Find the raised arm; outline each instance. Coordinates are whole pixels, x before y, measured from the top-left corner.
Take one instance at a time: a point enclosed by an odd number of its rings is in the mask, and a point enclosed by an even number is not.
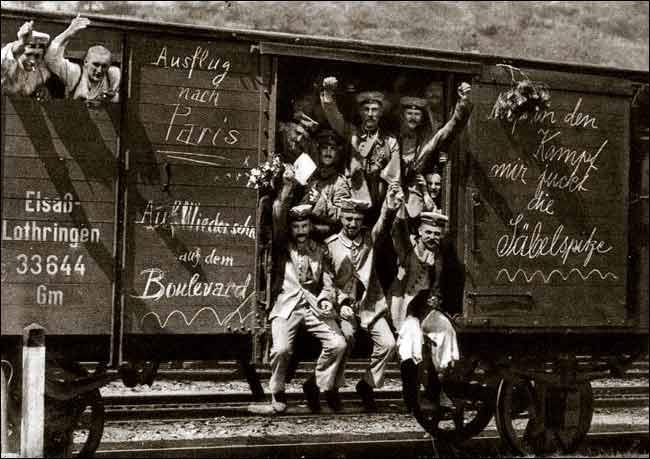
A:
[[[19,29],[17,33],[17,40],[9,43],[2,48],[1,53],[2,85],[4,85],[6,78],[10,78],[10,75],[15,72],[18,64],[18,58],[23,54],[26,45],[29,41],[32,35],[33,29],[33,21],[27,21]]]
[[[372,243],[375,244],[386,231],[391,224],[396,213],[402,205],[404,201],[404,195],[399,183],[393,182],[389,186],[379,217],[372,229],[371,233]]]
[[[290,197],[295,181],[295,174],[293,168],[287,165],[283,174],[283,184],[280,192],[273,204],[273,242],[276,247],[280,247],[286,244],[288,237],[289,228],[287,223]]]
[[[473,105],[470,98],[471,92],[471,86],[467,83],[462,83],[458,89],[458,94],[459,98],[451,118],[438,132],[423,145],[416,159],[414,168],[417,173],[421,173],[435,152],[446,149],[451,142],[456,138],[466,125],[473,108]]]
[[[408,226],[408,214],[406,210],[406,206],[402,205],[397,212],[393,223],[390,230],[394,248],[399,260],[400,264],[404,263],[409,253],[411,252],[412,248]]]
[[[346,136],[346,124],[344,118],[337,105],[334,94],[338,84],[336,77],[328,77],[323,80],[323,88],[320,95],[321,105],[327,119],[331,127],[337,132],[339,136],[344,137]]]
[[[73,86],[81,75],[81,67],[71,62],[65,58],[65,49],[72,38],[80,31],[86,28],[90,23],[90,19],[77,16],[71,22],[67,29],[53,39],[45,55],[45,61],[51,71],[64,80],[66,86]]]

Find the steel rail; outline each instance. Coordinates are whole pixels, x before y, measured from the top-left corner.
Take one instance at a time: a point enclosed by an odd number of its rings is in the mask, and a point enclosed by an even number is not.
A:
[[[272,438],[250,439],[241,444],[233,439],[204,439],[188,441],[162,441],[119,443],[109,443],[102,445],[94,456],[98,458],[231,458],[248,458],[253,457],[278,458],[325,457],[339,457],[348,459],[357,457],[390,458],[399,458],[415,457],[422,458],[435,457],[431,438],[420,432],[408,432],[401,434],[382,434],[380,439],[369,435],[362,438],[354,438],[349,435],[299,437],[290,442],[285,438],[275,442]],[[631,448],[647,451],[648,439],[648,431],[635,431],[610,432],[591,432],[580,450],[597,450],[629,452]],[[454,447],[455,453],[464,456],[484,457],[489,455],[504,454],[500,439],[492,431],[471,440],[460,448]],[[439,451],[449,445],[437,445]]]
[[[108,422],[161,419],[198,419],[225,416],[233,417],[258,416],[260,412],[249,410],[249,406],[263,406],[264,402],[252,403],[250,393],[159,393],[110,396],[103,397],[106,410],[106,418]],[[628,386],[626,387],[602,387],[594,388],[594,408],[647,408],[649,403],[648,386]],[[401,391],[375,391],[379,413],[399,413],[404,411]],[[308,416],[312,414],[306,406],[302,393],[288,393],[287,396],[290,406],[286,416]],[[338,415],[357,415],[365,412],[356,393],[352,392],[342,392],[341,397],[344,403],[344,411]],[[322,401],[322,413],[331,412]]]

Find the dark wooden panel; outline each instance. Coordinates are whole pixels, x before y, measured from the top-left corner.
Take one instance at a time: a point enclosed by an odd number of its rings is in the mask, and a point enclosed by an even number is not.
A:
[[[56,99],[45,102],[40,102],[30,98],[19,98],[12,96],[3,96],[3,100],[2,113],[19,116],[23,119],[29,119],[38,118],[45,115],[52,120],[58,118],[76,121],[79,119],[85,119],[97,122],[101,121],[105,122],[119,120],[121,113],[120,105],[108,105],[97,107],[89,108],[84,101],[76,100],[62,100]]]
[[[229,221],[221,225],[192,226],[175,224],[152,227],[143,225],[134,225],[131,230],[129,246],[132,250],[149,250],[158,246],[162,237],[175,249],[200,245],[230,246],[235,245],[251,246],[251,257],[254,248],[255,236],[255,213],[251,211],[249,217],[240,222]]]
[[[196,125],[184,127],[178,126],[172,126],[171,128],[165,124],[143,124],[143,132],[146,136],[146,140],[151,144],[159,144],[179,146],[213,146],[219,148],[235,148],[250,149],[257,148],[258,142],[258,133],[257,129],[246,129],[230,127],[216,126],[202,126]]]
[[[117,157],[117,141],[98,142],[96,138],[91,140],[76,139],[72,145],[68,140],[52,139],[48,142],[39,142],[35,144],[29,137],[3,136],[3,144],[2,156],[33,157],[39,157],[43,158],[48,157],[70,159],[88,156],[92,157],[108,159]]]
[[[526,316],[535,316],[535,325],[544,326],[567,325],[582,326],[598,324],[605,325],[625,317],[627,269],[627,205],[629,154],[629,100],[605,94],[559,90],[565,80],[545,80],[551,87],[551,108],[538,117],[513,124],[491,119],[492,108],[502,87],[481,84],[472,91],[477,102],[470,123],[469,177],[471,185],[463,205],[468,224],[465,234],[469,246],[467,291],[472,313],[483,316],[508,316],[512,324],[526,321]],[[502,293],[490,294],[490,289],[500,288]],[[606,90],[594,86],[594,92]]]
[[[246,221],[253,214],[254,209],[235,206],[214,206],[206,205],[199,201],[186,201],[158,202],[151,200],[144,203],[139,207],[134,206],[129,208],[128,223],[134,225],[141,225],[147,227],[166,226],[173,225],[179,227],[184,226],[197,228],[201,226],[209,227],[218,226],[228,227],[237,222],[241,223]],[[245,226],[255,226],[254,223]]]
[[[113,203],[77,201],[65,198],[61,201],[58,197],[51,198],[41,194],[39,200],[35,191],[20,199],[4,199],[2,207],[3,218],[15,220],[26,219],[38,221],[52,221],[60,224],[85,220],[92,223],[110,223],[114,221],[115,207]],[[64,212],[57,212],[61,204]]]
[[[3,177],[10,178],[29,178],[46,179],[52,177],[53,180],[58,180],[61,176],[65,176],[70,180],[78,181],[87,179],[89,175],[93,178],[103,178],[107,181],[112,181],[117,175],[117,165],[115,161],[105,161],[88,157],[72,160],[51,157],[49,158],[27,158],[5,157],[3,160]]]
[[[207,241],[202,244],[187,247],[185,251],[179,253],[165,244],[163,240],[152,237],[152,241],[147,241],[138,246],[138,250],[147,247],[152,250],[141,250],[137,251],[131,261],[131,272],[138,273],[153,266],[164,267],[181,273],[194,272],[204,272],[210,279],[221,270],[249,268],[254,264],[255,250],[254,243],[243,245],[234,244],[226,245],[213,241]]]
[[[595,75],[576,74],[565,72],[543,70],[524,68],[522,69],[531,80],[545,83],[554,89],[572,91],[581,91],[587,93],[603,93],[614,95],[628,96],[632,95],[632,85],[630,81],[624,79],[613,77],[606,77]],[[496,66],[484,66],[481,78],[482,82],[487,83],[491,83],[510,84],[514,76],[505,68]],[[514,78],[518,80],[522,79],[522,75],[515,71]]]
[[[113,223],[95,223],[88,225],[86,221],[61,224],[49,221],[15,220],[3,219],[2,230],[2,247],[11,247],[15,244],[27,243],[31,246],[42,248],[49,245],[75,248],[90,245],[104,245],[111,246],[113,238]],[[29,225],[28,229],[24,228]]]
[[[257,193],[255,189],[242,188],[220,187],[199,187],[180,185],[171,186],[167,191],[162,190],[160,186],[152,185],[139,184],[135,187],[136,197],[132,193],[129,195],[133,200],[131,205],[145,206],[148,200],[156,202],[165,202],[172,203],[177,200],[186,201],[197,201],[206,206],[235,206],[243,208],[256,208],[257,204]]]
[[[177,112],[177,120],[182,121],[189,119],[183,116],[188,109],[180,110],[183,108],[190,107],[194,110],[202,107],[214,109],[234,110],[258,112],[260,106],[261,96],[255,93],[228,91],[218,90],[218,104],[215,108],[214,99],[209,103],[205,103],[188,99],[184,97],[179,97],[180,88],[173,89],[168,86],[158,85],[148,85],[140,88],[140,102],[148,105],[170,105],[179,104],[181,108]]]
[[[247,129],[255,128],[259,123],[259,111],[257,106],[237,106],[233,108],[223,108],[220,102],[219,107],[200,105],[193,105],[183,101],[177,101],[170,103],[140,104],[138,112],[139,119],[145,123],[156,123],[171,124],[177,126],[188,124],[194,124],[208,126],[217,126],[222,124],[236,128],[241,127]],[[219,91],[219,102],[230,94]],[[234,101],[229,102],[234,106]]]
[[[130,171],[129,182],[142,183],[153,183],[175,185],[212,186],[234,188],[238,187],[247,188],[250,173],[248,168],[214,167],[206,166],[214,156],[207,158],[187,155],[182,157],[171,155],[173,159],[184,164],[170,164],[164,168],[165,172],[160,174],[159,165],[143,165]],[[202,163],[196,165],[197,160]]]
[[[54,182],[47,179],[23,179],[5,178],[3,181],[2,196],[6,198],[24,198],[26,191],[39,191],[44,195],[50,196],[63,195],[70,193],[77,197],[84,197],[85,202],[114,202],[114,189],[112,179],[110,183],[94,181],[75,181],[67,180]]]
[[[208,88],[222,91],[236,91],[257,93],[266,86],[261,76],[243,73],[229,72],[226,78],[222,80],[217,89],[215,89],[212,81],[214,78],[214,73],[206,70],[194,70],[190,79],[187,78],[187,72],[173,71],[164,68],[151,65],[143,65],[140,69],[140,86],[155,85],[164,85],[176,87],[178,91],[182,88],[197,88],[204,89]],[[196,93],[189,93],[197,98],[202,96]],[[207,92],[204,97],[209,98],[211,93]]]
[[[238,168],[248,168],[256,166],[258,154],[256,150],[235,148],[223,149],[213,147],[177,146],[171,148],[166,145],[158,145],[154,144],[145,150],[131,150],[129,162],[131,170],[137,170],[154,168],[161,164],[172,164],[204,166],[216,166]]]
[[[98,121],[63,119],[51,128],[41,129],[36,129],[34,126],[45,124],[45,120],[41,118],[29,118],[25,119],[18,115],[5,114],[4,134],[8,136],[27,136],[33,138],[43,137],[51,139],[59,139],[72,141],[81,140],[95,140],[114,141],[118,136],[118,130],[111,120],[106,121],[102,120]],[[29,128],[26,124],[30,124]]]
[[[206,41],[200,40],[180,40],[176,38],[170,38],[132,35],[130,45],[133,49],[133,59],[138,65],[147,64],[167,69],[171,72],[176,72],[191,79],[197,70],[205,70],[210,71],[215,75],[226,72],[241,73],[257,72],[258,62],[258,55],[250,53],[250,47],[247,43]]]
[[[107,335],[111,333],[112,320],[111,316],[112,310],[110,304],[103,304],[76,306],[62,306],[43,307],[39,305],[7,305],[3,304],[1,313],[2,321],[2,335],[22,335],[24,327],[33,323],[37,323],[44,326],[48,335],[63,335],[67,334],[88,335]]]
[[[54,283],[58,284],[69,283],[85,283],[90,284],[103,283],[108,284],[114,279],[112,258],[105,258],[99,262],[93,257],[97,255],[84,247],[75,249],[65,246],[49,244],[43,248],[26,242],[24,243],[13,243],[9,246],[2,246],[3,283]],[[50,271],[48,273],[48,262]]]

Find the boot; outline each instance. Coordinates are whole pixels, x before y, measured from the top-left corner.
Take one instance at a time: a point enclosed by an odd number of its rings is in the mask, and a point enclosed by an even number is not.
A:
[[[282,413],[286,411],[287,407],[287,401],[285,391],[274,393],[272,395],[272,408],[275,413]]]
[[[306,402],[310,410],[315,413],[320,412],[319,389],[315,382],[315,378],[312,376],[306,380],[302,387]]]
[[[327,404],[332,411],[337,413],[343,411],[342,403],[338,389],[339,388],[335,388],[325,392],[325,396]]]
[[[413,413],[416,408],[418,408],[418,366],[412,359],[408,359],[400,364],[400,369],[402,381],[402,393],[405,405],[408,413]]]
[[[366,411],[372,412],[377,410],[376,403],[374,397],[374,392],[372,387],[364,380],[360,380],[357,384],[355,389],[362,401],[362,403]]]

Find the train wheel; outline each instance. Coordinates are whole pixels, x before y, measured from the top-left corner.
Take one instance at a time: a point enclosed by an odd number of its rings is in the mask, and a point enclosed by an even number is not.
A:
[[[500,436],[514,453],[522,455],[547,454],[554,452],[556,448],[552,432],[546,429],[535,386],[530,380],[521,378],[510,379],[506,378],[500,382],[496,402],[496,423]]]
[[[46,411],[47,415],[45,437],[45,457],[92,457],[99,446],[103,433],[105,412],[103,403],[99,389],[95,389],[68,400],[57,400],[50,398],[46,398]],[[74,448],[74,445],[80,445],[80,448]]]
[[[83,434],[80,430],[87,430],[87,435],[82,447],[76,455],[76,457],[84,458],[87,457],[93,457],[100,444],[104,429],[105,414],[105,410],[100,391],[97,389],[84,395],[85,401],[85,410],[89,412],[88,426],[80,426],[74,432]]]

